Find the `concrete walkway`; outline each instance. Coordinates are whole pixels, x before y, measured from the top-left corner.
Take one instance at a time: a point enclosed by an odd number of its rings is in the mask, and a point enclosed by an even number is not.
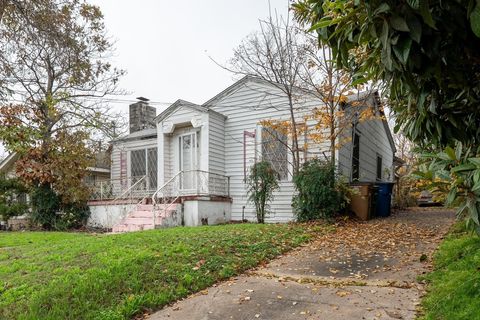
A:
[[[251,271],[247,274],[220,284],[168,307],[150,316],[149,320],[174,319],[211,320],[236,319],[240,320],[269,319],[273,320],[300,319],[414,319],[424,287],[422,283],[417,282],[417,276],[427,272],[431,267],[430,262],[434,251],[454,220],[454,214],[450,211],[434,209],[417,209],[399,213],[389,218],[373,220],[368,222],[348,222],[337,227],[336,232],[320,237],[308,245],[271,262],[266,267]]]

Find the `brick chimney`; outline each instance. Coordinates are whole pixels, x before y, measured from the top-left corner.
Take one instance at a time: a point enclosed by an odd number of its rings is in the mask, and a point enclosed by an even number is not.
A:
[[[134,103],[129,106],[129,128],[131,133],[150,128],[155,128],[154,118],[156,117],[156,108],[148,104],[149,99],[142,97],[138,97],[138,102]]]

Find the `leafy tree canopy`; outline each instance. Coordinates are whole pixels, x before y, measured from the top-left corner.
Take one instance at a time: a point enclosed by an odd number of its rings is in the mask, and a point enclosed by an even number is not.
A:
[[[340,0],[336,1],[318,0],[297,0],[293,5],[296,19],[305,24],[313,31],[317,32],[320,42],[327,44],[333,49],[333,55],[338,65],[350,71],[355,77],[357,83],[373,80],[383,81],[390,95],[397,120],[397,130],[401,128],[409,137],[418,142],[438,146],[446,145],[458,140],[468,145],[478,146],[480,142],[480,110],[478,106],[480,98],[480,2],[473,0],[450,0],[440,1],[424,0],[380,1]]]
[[[113,47],[107,34],[100,9],[84,0],[0,0],[0,139],[9,151],[19,153],[22,157],[17,163],[17,174],[28,187],[45,186],[55,189],[64,203],[80,202],[88,198],[88,191],[81,186],[83,178],[93,158],[87,143],[92,136],[100,132],[108,132],[115,117],[101,98],[107,95],[118,94],[118,79],[124,72],[113,67],[110,62]]]

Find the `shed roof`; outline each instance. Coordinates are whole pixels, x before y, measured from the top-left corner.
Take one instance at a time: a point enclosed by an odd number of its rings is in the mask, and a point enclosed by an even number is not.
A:
[[[145,139],[154,138],[157,136],[157,129],[155,128],[147,128],[149,129],[144,129],[127,135],[116,139],[110,142],[112,142],[112,143],[129,141],[134,140],[141,140]]]

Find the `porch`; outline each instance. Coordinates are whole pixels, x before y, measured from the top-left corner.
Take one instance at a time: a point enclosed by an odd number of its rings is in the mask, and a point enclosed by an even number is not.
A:
[[[205,224],[215,224],[230,221],[231,202],[230,195],[230,178],[226,176],[201,170],[188,170],[179,172],[156,190],[151,189],[150,177],[146,176],[133,178],[126,181],[116,180],[106,181],[92,187],[92,196],[89,204],[91,211],[90,225],[111,229],[115,232],[122,232],[135,231],[181,225],[193,226]]]
[[[187,170],[180,171],[158,189],[153,188],[152,177],[147,176],[133,177],[126,179],[114,179],[103,181],[89,185],[91,191],[90,202],[101,201],[126,200],[130,199],[135,200],[145,200],[150,201],[150,198],[168,197],[166,198],[186,196],[184,197],[205,196],[230,197],[230,177],[202,170]]]

